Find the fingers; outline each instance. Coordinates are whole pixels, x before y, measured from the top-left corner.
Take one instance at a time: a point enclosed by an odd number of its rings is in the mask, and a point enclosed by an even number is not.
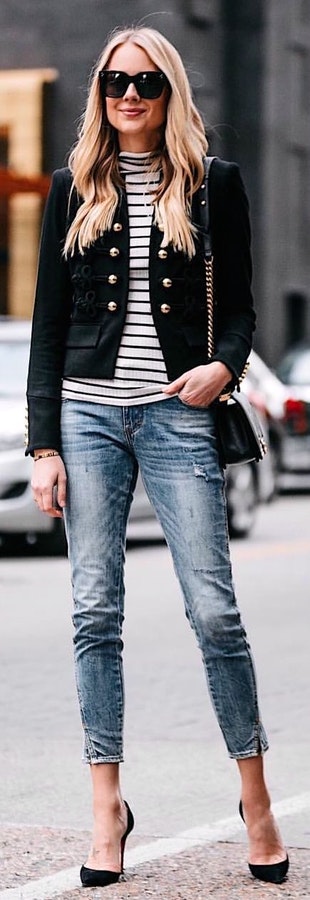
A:
[[[41,510],[41,512],[45,513],[51,517],[58,518],[62,518],[63,514],[60,508],[59,509],[53,505],[51,507],[49,499],[44,497],[44,495],[42,495],[37,498],[39,499],[33,498],[37,505],[37,508]]]
[[[216,399],[227,382],[231,374],[225,365],[217,361],[204,365],[198,366],[186,372],[180,377],[163,388],[163,392],[171,396],[178,394],[181,400],[188,405],[200,407],[207,407]]]
[[[183,375],[176,379],[164,388],[163,392],[171,396],[178,394],[181,400],[188,405],[199,406],[203,407],[209,405],[213,397],[210,398],[210,391],[208,383],[207,371],[207,366],[200,366],[183,373]]]
[[[179,393],[186,383],[190,375],[190,372],[187,372],[167,385],[163,388],[163,392],[171,396]]]
[[[62,518],[62,510],[66,503],[66,475],[64,465],[60,457],[44,458],[37,460],[34,466],[32,481],[33,498],[40,510],[51,517]]]
[[[66,497],[67,481],[66,476],[60,476],[58,477],[57,488],[57,501],[58,505],[62,508],[66,506]]]
[[[37,505],[38,509],[50,516],[55,517],[62,518],[62,510],[57,500],[57,485],[51,488],[49,487],[44,489],[40,492],[36,491],[34,495],[34,500]]]

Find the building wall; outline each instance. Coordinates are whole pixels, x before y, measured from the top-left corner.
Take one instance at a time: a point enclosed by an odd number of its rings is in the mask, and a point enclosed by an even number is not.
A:
[[[89,74],[99,55],[109,32],[117,26],[143,22],[160,30],[175,44],[181,52],[197,96],[197,101],[209,122],[218,121],[218,82],[219,52],[217,30],[218,0],[169,0],[165,4],[151,0],[135,0],[128,5],[122,0],[87,0],[68,0],[64,5],[63,0],[40,0],[40,4],[32,0],[15,0],[13,11],[11,0],[2,0],[0,8],[0,57],[2,69],[52,67],[58,70],[59,79],[46,90],[46,110],[44,138],[43,169],[48,172],[65,163],[67,154],[76,137],[77,124],[85,104]]]
[[[266,6],[266,41],[264,83],[263,169],[261,187],[261,257],[262,261],[260,330],[266,358],[272,363],[277,360],[284,347],[305,337],[310,338],[310,0],[271,0]]]
[[[266,25],[264,12],[265,0],[238,0],[237,5],[228,0],[222,0],[221,9],[222,49],[222,111],[224,155],[239,162],[249,198],[252,233],[253,267],[253,283],[256,306],[260,322],[261,296],[261,273],[262,269],[261,254],[261,181],[262,175],[264,122],[263,111],[264,53]],[[255,336],[256,347],[258,343],[259,330]]]
[[[40,134],[41,151],[31,173],[50,172],[65,164],[70,149],[76,138],[78,122],[85,105],[89,75],[111,30],[117,26],[139,22],[155,26],[175,43],[181,53],[188,70],[198,104],[208,123],[217,122],[219,101],[218,77],[220,54],[219,46],[218,7],[216,0],[169,0],[163,13],[163,4],[147,0],[131,2],[129,17],[123,0],[91,0],[86,4],[80,0],[52,0],[39,0],[15,0],[12,10],[11,0],[2,0],[0,8],[0,58],[3,75],[9,70],[19,72],[21,91],[26,70],[34,70],[40,81],[40,73],[48,68],[59,75],[51,82],[45,81],[43,102],[36,106],[36,120],[28,133],[27,159],[34,159],[34,131]],[[40,207],[33,199],[13,197],[10,201],[9,217],[10,249],[8,254],[7,300],[0,296],[0,310],[20,315],[31,314],[35,274],[36,241],[32,240],[28,250],[24,241],[18,239],[18,234],[37,233]],[[31,172],[24,165],[25,137],[21,143],[19,159],[23,171]],[[0,260],[7,258],[6,249],[0,241]],[[6,129],[6,118],[1,118],[1,100],[0,96],[0,128]],[[18,222],[14,210],[18,205],[23,210]],[[31,252],[32,258],[25,277],[25,256],[28,264]],[[30,207],[38,211],[32,216]],[[5,280],[2,276],[2,294]],[[8,120],[10,102],[8,94]],[[10,126],[8,135],[10,144]]]
[[[310,133],[310,0],[238,0],[237,4],[227,0],[167,0],[164,6],[151,0],[135,0],[125,6],[123,0],[88,0],[87,4],[81,0],[39,0],[2,0],[0,8],[0,51],[1,69],[52,69],[58,72],[57,80],[45,84],[40,126],[42,149],[40,168],[47,173],[64,164],[75,137],[79,118],[85,104],[89,74],[99,55],[107,34],[118,25],[142,21],[161,30],[179,49],[185,62],[198,106],[203,114],[209,136],[211,153],[239,161],[250,201],[253,236],[254,284],[258,319],[255,346],[268,362],[275,364],[287,344],[303,335],[310,337],[309,304],[310,267],[309,238]],[[33,285],[29,284],[25,307],[31,312]]]
[[[310,47],[310,0],[238,0],[238,4],[223,0],[221,6],[223,83],[222,108],[226,131],[225,149],[227,156],[240,161],[250,198],[253,235],[254,285],[258,318],[255,346],[271,366],[275,366],[286,347],[305,338],[310,340]]]
[[[54,80],[56,72],[52,69],[28,69],[4,70],[0,71],[0,107],[1,163],[4,168],[18,173],[19,177],[30,176],[41,171],[42,149],[42,118],[44,86]],[[40,233],[42,205],[40,194],[29,191],[29,177],[24,191],[12,191],[6,195],[3,187],[1,196],[0,269],[0,313],[6,312],[8,308],[10,313],[24,317],[29,313],[29,302],[32,297],[37,267],[37,250]]]

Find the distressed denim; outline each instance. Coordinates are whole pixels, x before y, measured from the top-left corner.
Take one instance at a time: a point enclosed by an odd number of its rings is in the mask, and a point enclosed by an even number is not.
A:
[[[85,739],[85,761],[92,763],[123,761],[123,711],[122,626],[124,615],[124,562],[126,527],[139,467],[145,488],[160,521],[172,555],[175,570],[183,592],[186,615],[195,633],[202,656],[211,698],[230,757],[245,758],[260,754],[267,749],[267,738],[259,717],[255,672],[250,649],[235,598],[230,561],[223,473],[218,460],[213,409],[191,408],[176,397],[153,403],[128,407],[115,407],[83,401],[64,400],[62,406],[62,451],[68,478],[68,497],[65,520],[72,575],[74,607],[73,620],[77,687]]]

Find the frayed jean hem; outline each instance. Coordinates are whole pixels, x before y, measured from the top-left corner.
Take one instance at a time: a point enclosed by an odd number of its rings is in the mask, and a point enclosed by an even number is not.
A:
[[[85,764],[91,765],[104,764],[116,764],[125,762],[123,756],[119,756],[115,757],[111,756],[112,757],[98,758],[98,757],[91,759],[93,758],[88,758],[84,756],[82,760]]]
[[[240,753],[235,754],[231,753],[229,753],[229,757],[238,761],[239,760],[248,759],[262,756],[267,752],[269,748],[268,744],[264,745],[266,746],[261,746],[256,751],[256,749],[251,752],[245,752],[244,754]]]

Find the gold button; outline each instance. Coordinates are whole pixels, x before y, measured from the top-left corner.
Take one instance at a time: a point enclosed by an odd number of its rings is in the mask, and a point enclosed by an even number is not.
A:
[[[112,274],[108,276],[108,283],[112,285],[116,284],[118,280],[118,277],[114,274]]]
[[[109,255],[114,258],[115,257],[116,257],[120,254],[120,250],[116,247],[112,247],[109,252]]]
[[[169,278],[164,278],[162,281],[163,287],[168,288],[170,288],[172,285],[172,280]]]
[[[108,310],[111,312],[115,312],[117,309],[117,303],[113,301],[110,301],[108,304]]]
[[[170,312],[171,308],[170,305],[163,303],[160,308],[162,313],[166,314]]]
[[[161,259],[166,259],[168,255],[168,252],[164,249],[160,249],[158,252],[158,257]]]
[[[113,226],[113,230],[116,232],[121,232],[123,229],[123,227],[121,223],[119,222],[115,222]]]

